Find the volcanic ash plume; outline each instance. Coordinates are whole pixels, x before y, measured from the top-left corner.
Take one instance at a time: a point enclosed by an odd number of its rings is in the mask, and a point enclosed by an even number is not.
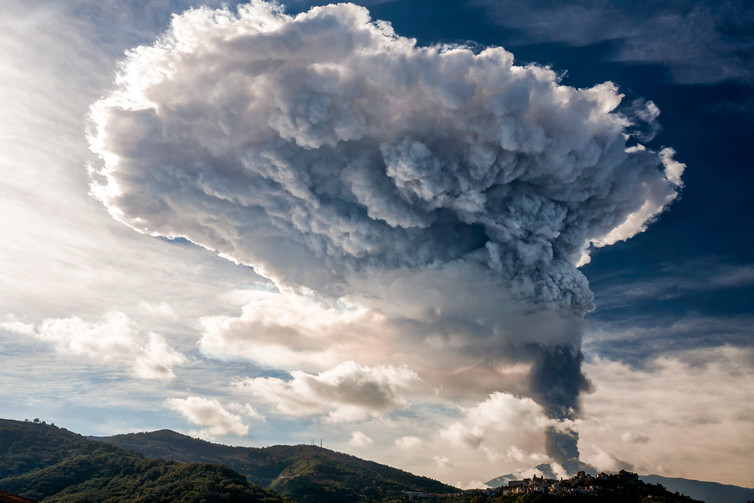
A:
[[[91,148],[103,161],[93,173],[93,192],[116,218],[140,232],[158,236],[185,238],[256,270],[281,288],[325,299],[345,299],[381,316],[386,331],[381,344],[349,356],[354,360],[370,359],[411,366],[427,383],[478,395],[504,389],[536,399],[553,419],[571,418],[578,408],[578,394],[588,386],[580,370],[581,320],[592,307],[592,295],[577,265],[587,262],[590,247],[609,245],[637,234],[677,196],[683,165],[673,160],[673,150],[652,151],[632,137],[637,121],[658,116],[629,106],[621,113],[621,96],[612,82],[581,90],[561,85],[557,73],[539,66],[515,66],[512,55],[498,46],[478,52],[466,46],[416,46],[415,41],[397,36],[388,23],[371,20],[367,9],[349,4],[322,6],[291,18],[273,4],[257,1],[234,12],[196,9],[174,17],[170,29],[154,45],[130,50],[118,73],[116,91],[92,106]],[[576,455],[574,434],[569,448],[560,432],[551,456],[561,460]],[[515,380],[499,369],[519,364],[532,366],[528,378]],[[290,346],[302,342],[291,335]]]

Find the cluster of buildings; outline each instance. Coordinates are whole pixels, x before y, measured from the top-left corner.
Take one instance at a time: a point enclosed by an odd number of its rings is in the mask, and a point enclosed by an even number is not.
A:
[[[525,494],[542,493],[554,495],[587,494],[601,494],[607,492],[614,492],[621,493],[628,487],[639,483],[639,475],[621,470],[618,474],[608,474],[602,473],[595,475],[587,474],[583,471],[578,472],[576,476],[566,479],[548,479],[541,477],[536,477],[519,480],[510,481],[507,486],[487,490],[487,495],[504,494]]]
[[[477,491],[490,496],[516,494],[528,494],[541,493],[554,495],[622,493],[630,487],[640,483],[637,474],[621,470],[618,474],[609,474],[601,473],[597,475],[587,474],[583,471],[579,471],[576,476],[566,479],[550,479],[535,476],[531,478],[510,481],[507,486]],[[453,498],[462,495],[459,493],[441,494],[403,491],[403,499],[412,500]]]

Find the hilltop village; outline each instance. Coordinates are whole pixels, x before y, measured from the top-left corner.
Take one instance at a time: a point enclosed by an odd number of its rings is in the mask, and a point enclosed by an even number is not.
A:
[[[637,474],[622,470],[616,474],[601,473],[595,476],[579,471],[576,476],[566,479],[559,480],[536,477],[519,480],[509,481],[508,486],[487,490],[491,494],[523,494],[542,493],[554,495],[589,494],[602,494],[607,492],[622,493],[629,487],[638,485],[640,482]]]
[[[636,492],[638,486],[646,486],[639,479],[637,474],[622,470],[616,474],[601,473],[597,475],[587,474],[583,471],[578,472],[576,476],[566,479],[555,480],[535,476],[527,479],[509,481],[507,486],[482,490],[466,491],[489,497],[523,494],[533,495],[538,493],[556,496],[563,496],[583,494],[593,495],[624,494]],[[404,499],[409,500],[436,499],[457,499],[461,494],[439,494],[415,492],[404,492]]]

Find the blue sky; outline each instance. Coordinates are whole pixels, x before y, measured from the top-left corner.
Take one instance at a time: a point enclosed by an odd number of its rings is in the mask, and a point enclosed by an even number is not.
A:
[[[2,107],[0,295],[1,417],[20,419],[38,417],[82,433],[100,435],[168,428],[235,445],[324,442],[326,446],[466,487],[547,461],[565,464],[577,449],[581,460],[595,466],[753,486],[750,452],[754,446],[752,311],[754,276],[751,235],[754,9],[745,2],[668,2],[660,9],[647,2],[545,2],[535,8],[504,1],[376,1],[314,10],[327,2],[292,1],[283,11],[263,2],[215,13],[219,2],[174,18],[200,1],[19,2],[3,0],[0,62]]]

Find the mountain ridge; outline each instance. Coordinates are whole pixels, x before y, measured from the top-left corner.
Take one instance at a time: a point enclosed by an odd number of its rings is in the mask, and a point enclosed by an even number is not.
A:
[[[640,479],[647,483],[662,485],[672,492],[679,492],[708,503],[746,503],[750,501],[754,501],[754,488],[748,488],[734,485],[708,481],[704,481],[675,477],[667,477],[654,474],[648,475],[638,475]]]
[[[0,489],[8,493],[43,503],[84,503],[95,502],[120,503],[143,503],[160,501],[167,503],[231,503],[243,501],[250,503],[284,503],[288,501],[272,491],[254,485],[243,476],[224,465],[205,463],[181,463],[169,460],[148,458],[134,451],[129,452],[112,445],[90,439],[62,428],[37,422],[25,422],[2,419],[0,423]]]
[[[548,502],[633,503],[656,501],[668,503],[698,503],[700,499],[673,494],[660,485],[639,480],[638,475],[622,471],[618,475],[581,476],[564,480],[549,476],[529,479],[525,484],[503,490],[461,490],[425,477],[420,477],[398,469],[313,445],[254,447],[237,447],[211,443],[168,430],[101,437],[85,437],[54,425],[0,419],[0,491],[40,503],[157,503],[354,503],[358,502],[387,503],[416,498],[447,503],[544,503]],[[157,458],[166,454],[175,459]],[[578,463],[570,468],[588,466]]]
[[[364,499],[378,501],[401,497],[404,492],[448,493],[461,491],[456,488],[429,478],[418,476],[396,468],[317,446],[310,445],[255,447],[237,447],[217,444],[194,438],[169,430],[159,430],[152,432],[132,433],[97,438],[98,441],[106,442],[124,449],[131,449],[150,457],[165,458],[184,462],[199,461],[225,464],[248,478],[252,483],[269,488],[284,496],[300,501],[315,502],[354,501]]]

